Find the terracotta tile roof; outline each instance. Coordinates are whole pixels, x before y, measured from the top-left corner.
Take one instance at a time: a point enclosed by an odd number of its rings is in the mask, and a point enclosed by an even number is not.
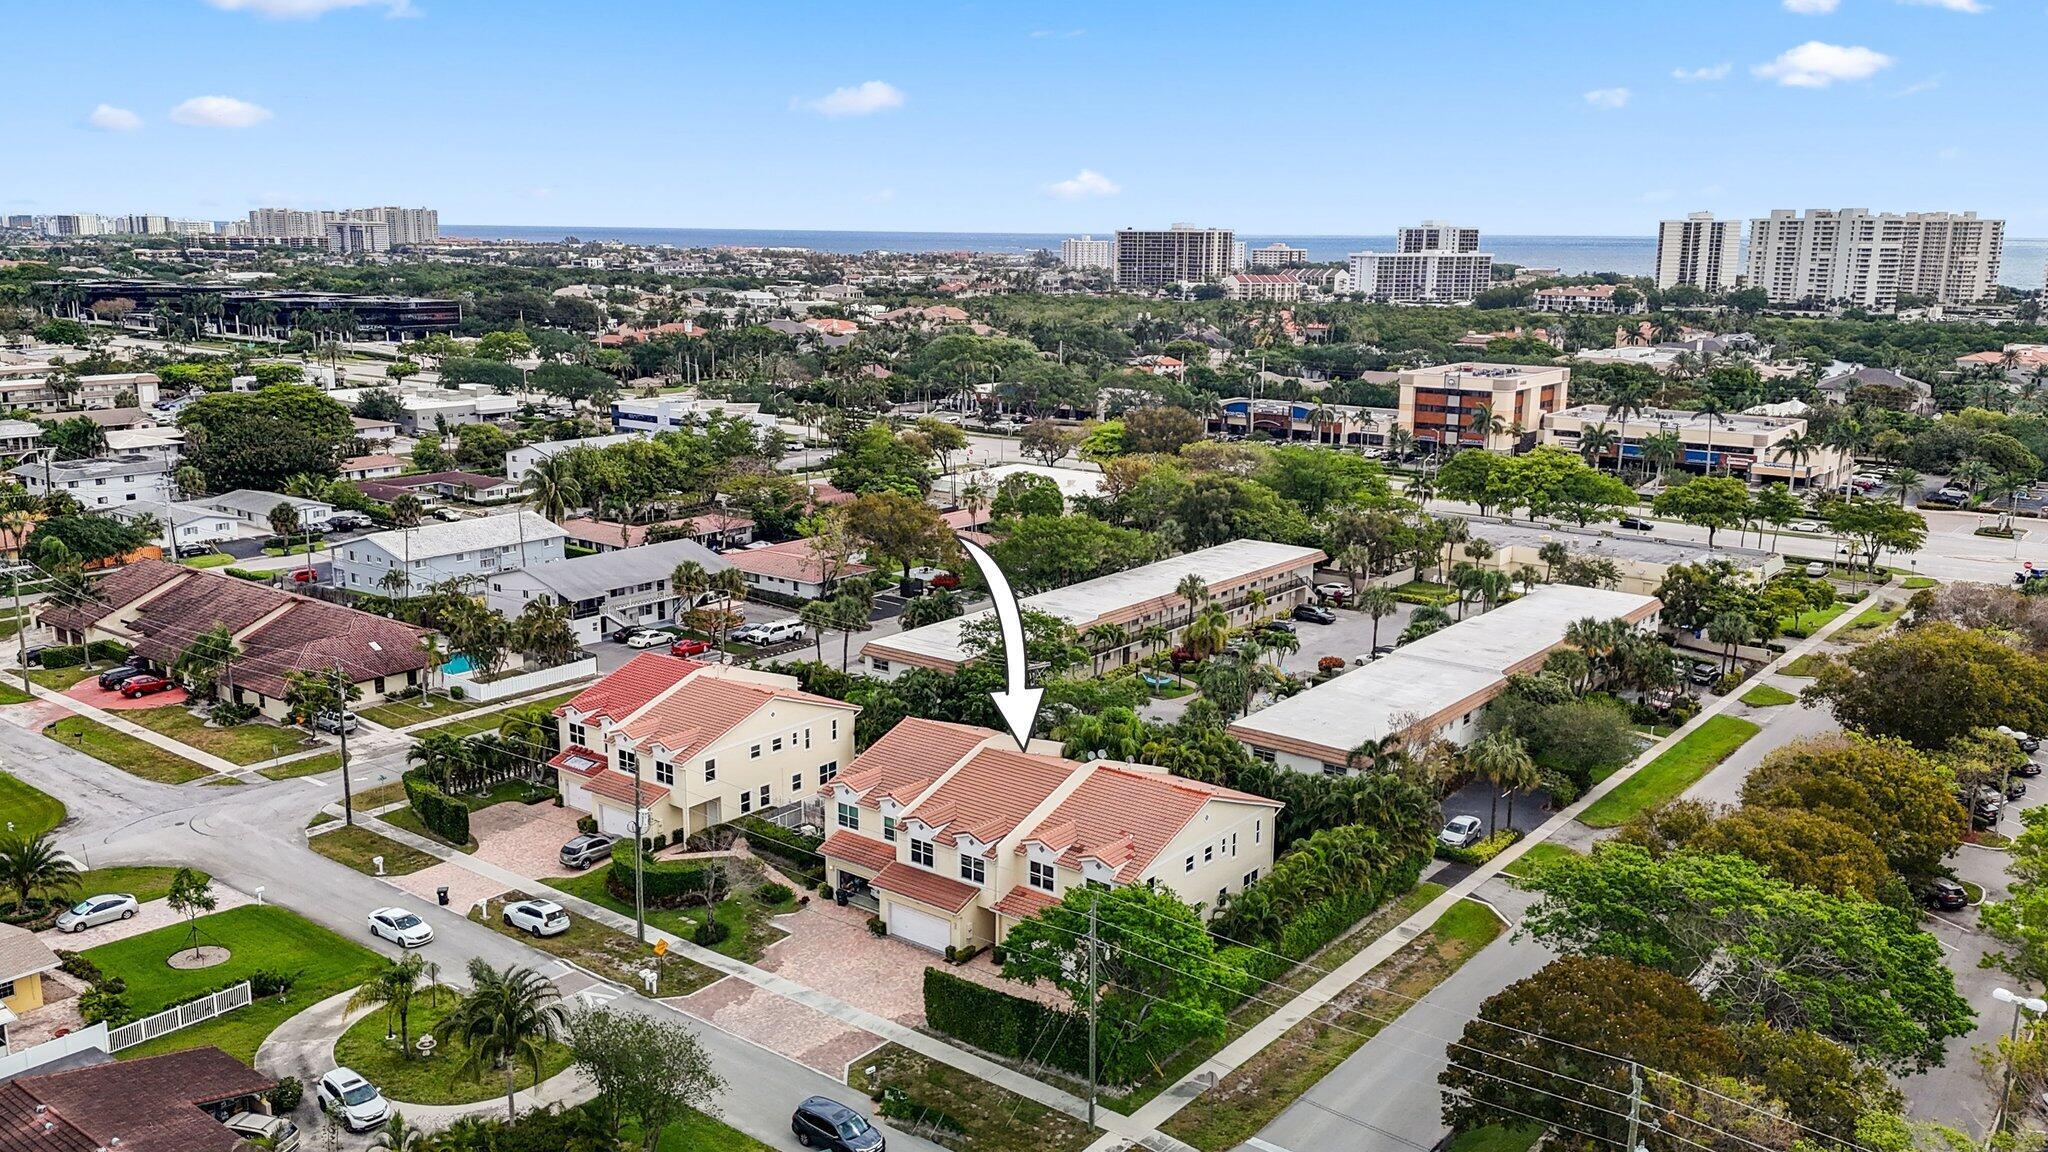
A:
[[[117,1138],[122,1152],[231,1152],[241,1141],[203,1108],[264,1093],[277,1083],[213,1046],[159,1056],[109,1063],[43,1075],[25,1075],[0,1086],[0,1152],[87,1152],[110,1147]],[[38,1117],[35,1106],[44,1105],[47,1110]]]
[[[998,914],[1020,919],[1025,918],[1060,902],[1058,898],[1043,892],[1020,885],[1012,888],[993,907]]]
[[[634,742],[644,747],[658,746],[676,760],[688,759],[776,700],[802,698],[804,694],[784,691],[765,685],[726,677],[695,677],[627,722],[623,730]]]
[[[994,843],[1015,829],[1020,822],[1076,772],[1078,765],[1060,758],[1025,754],[997,747],[987,747],[976,753],[941,785],[905,813],[903,819],[916,818],[941,829],[940,838],[956,844],[959,834],[967,833],[983,844]]]
[[[732,566],[750,574],[813,584],[823,583],[828,558],[815,553],[808,540],[795,540],[759,548],[737,549],[723,553],[723,558]],[[862,575],[873,571],[871,566],[849,562],[838,573],[839,577]]]
[[[862,867],[880,870],[895,862],[895,848],[890,844],[848,831],[840,830],[832,833],[820,848],[820,854],[829,858],[844,860]]]
[[[880,871],[871,883],[872,887],[950,912],[956,912],[965,907],[980,893],[981,889],[960,881],[950,879],[911,865],[893,861]]]
[[[633,777],[627,773],[606,768],[587,774],[583,786],[595,794],[629,805],[634,801]],[[650,807],[669,794],[671,788],[644,778],[640,781],[639,794],[641,807]]]
[[[178,565],[157,561],[136,563],[96,578],[93,584],[93,598],[75,606],[42,606],[41,619],[50,626],[76,632],[164,584],[194,570]]]
[[[602,717],[617,722],[641,708],[660,694],[705,665],[659,652],[642,652],[556,710],[556,716],[566,716],[573,712],[590,720]]]
[[[757,523],[751,518],[735,515],[723,517],[714,512],[668,520],[652,524],[627,526],[612,522],[583,517],[565,519],[560,526],[572,540],[614,548],[624,548],[645,544],[655,526],[686,528],[691,535],[713,535],[723,531],[736,533],[755,527]]]
[[[569,745],[547,762],[547,767],[568,771],[585,776],[591,776],[607,767],[605,755],[582,745]]]
[[[1279,802],[1161,772],[1151,772],[1104,763],[1096,765],[1086,778],[1016,846],[1021,854],[1033,840],[1060,853],[1061,864],[1077,870],[1090,857],[1116,870],[1117,880],[1126,883],[1137,881],[1161,851],[1213,799],[1227,799],[1279,807]]]
[[[834,785],[844,786],[864,797],[892,797],[907,804],[945,772],[983,742],[1000,734],[980,727],[910,717],[903,720],[864,751],[821,792],[830,792]]]
[[[395,456],[386,454],[372,454],[348,458],[341,463],[342,471],[350,471],[398,467],[405,463]]]

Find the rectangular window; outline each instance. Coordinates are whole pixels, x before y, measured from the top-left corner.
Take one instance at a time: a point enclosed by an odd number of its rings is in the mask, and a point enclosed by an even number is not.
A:
[[[1194,870],[1196,858],[1194,855],[1190,855],[1186,858],[1184,871],[1191,872]]]
[[[1257,844],[1261,842],[1262,830],[1262,820],[1255,820],[1254,833],[1254,843]]]
[[[811,746],[811,729],[807,727],[802,731],[803,747],[808,750]]]
[[[583,725],[576,723],[571,723],[568,727],[568,738],[571,745],[587,746],[587,731]]]
[[[717,764],[715,758],[705,760],[704,769],[704,778],[707,783],[717,780]]]
[[[750,759],[759,759],[762,754],[762,749],[760,744],[750,745]]]
[[[671,763],[656,761],[653,768],[653,774],[656,782],[665,785],[674,785],[674,768]]]
[[[752,793],[748,791],[744,791],[740,793],[739,800],[741,814],[749,814],[752,810]]]
[[[883,837],[885,841],[893,842],[896,838],[897,820],[893,817],[884,816],[882,825]]]
[[[633,751],[622,748],[617,751],[618,768],[622,771],[636,774],[638,770],[637,756]]]
[[[932,842],[923,840],[913,839],[910,844],[910,856],[913,863],[926,867],[932,867],[934,860],[934,851]]]
[[[1259,879],[1260,873],[1260,869],[1253,869],[1244,876],[1242,882],[1243,886],[1248,887]]]
[[[1049,893],[1055,891],[1055,868],[1050,862],[1030,861],[1028,868],[1028,882],[1030,887]]]
[[[1230,837],[1229,846],[1229,854],[1234,858],[1238,853],[1238,837],[1237,833],[1233,832]]]
[[[819,782],[821,786],[835,779],[838,772],[838,765],[836,760],[827,762],[819,767]]]
[[[859,830],[859,810],[854,804],[840,803],[837,807],[837,819],[839,827],[851,830]]]
[[[790,782],[790,793],[793,799],[803,791],[803,776],[801,772],[791,773]]]
[[[758,789],[758,805],[763,809],[770,807],[770,786],[765,784]]]
[[[1205,846],[1202,855],[1204,865],[1213,861],[1214,850],[1212,846]]]
[[[780,737],[774,737],[771,742],[771,752],[778,753],[783,750],[783,739]]]
[[[961,879],[977,885],[983,884],[985,880],[985,861],[981,858],[962,854],[959,859],[959,871]]]
[[[839,721],[835,718],[831,721],[830,734],[832,739],[836,740],[838,735]]]

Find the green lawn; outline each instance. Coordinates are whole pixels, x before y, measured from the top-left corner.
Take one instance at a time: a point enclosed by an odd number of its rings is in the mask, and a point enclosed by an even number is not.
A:
[[[140,902],[145,903],[165,897],[169,892],[171,880],[178,869],[174,867],[140,866],[116,866],[85,871],[78,875],[73,891],[81,896],[113,892],[131,894]]]
[[[228,566],[235,563],[235,557],[224,553],[209,553],[204,555],[189,558],[179,562],[188,567],[203,569]]]
[[[1448,604],[1456,600],[1458,593],[1451,585],[1417,579],[1396,587],[1393,591],[1416,602],[1427,603]]]
[[[1756,707],[1771,707],[1788,705],[1797,702],[1798,696],[1768,684],[1758,683],[1740,697],[1741,702]]]
[[[302,751],[313,743],[304,731],[255,720],[227,728],[213,727],[180,704],[165,707],[129,710],[121,713],[122,718],[200,750],[241,765],[247,765]]]
[[[162,783],[180,784],[215,774],[207,768],[86,717],[69,716],[43,728],[44,735],[75,748],[104,762],[142,778]]]
[[[685,1119],[669,1126],[659,1138],[656,1152],[772,1152],[771,1146],[760,1142],[715,1118],[694,1110],[688,1110]]]
[[[341,768],[341,753],[337,750],[320,754],[261,769],[259,774],[271,780],[284,780],[313,775],[335,770]]]
[[[433,842],[455,848],[465,853],[474,853],[478,844],[473,836],[464,845],[456,845],[428,829],[410,807],[395,810],[377,818]]]
[[[772,916],[795,909],[794,899],[777,906],[764,906],[748,892],[738,892],[717,905],[717,917],[732,929],[726,939],[713,947],[712,951],[750,962],[759,959],[764,949],[785,935],[770,923]],[[604,879],[609,867],[601,864],[580,875],[546,879],[546,885],[631,918],[633,914],[632,902],[618,900],[607,890]],[[647,909],[646,923],[688,940],[708,913],[703,907],[677,909]]]
[[[948,1145],[990,1152],[1078,1152],[1091,1144],[1096,1133],[1084,1121],[898,1045],[892,1043],[856,1061],[848,1073],[848,1085],[873,1097],[883,1085],[904,1092],[906,1107],[945,1115],[960,1129]],[[911,1127],[904,1118],[884,1117],[892,1125]]]
[[[1722,714],[1710,718],[1587,809],[1579,819],[1590,827],[1603,828],[1620,825],[1639,812],[1677,797],[1761,730],[1758,724]]]
[[[16,834],[35,834],[53,829],[65,820],[67,813],[62,802],[9,774],[0,773],[0,830],[11,826]]]
[[[1911,591],[1934,588],[1940,583],[1934,578],[1926,576],[1909,576],[1902,581],[1902,588]]]
[[[0,706],[20,704],[25,703],[32,699],[31,695],[10,683],[0,683]]]
[[[1805,612],[1794,616],[1787,616],[1779,618],[1778,627],[1782,634],[1798,638],[1808,637],[1849,609],[1852,605],[1845,601],[1838,601],[1825,609]]]
[[[1888,627],[1902,616],[1906,610],[1904,605],[1892,605],[1876,604],[1866,609],[1848,624],[1846,631],[1850,633],[1874,633]]]
[[[402,781],[395,780],[352,793],[353,804],[359,812],[389,804],[404,801],[406,797]]]
[[[217,966],[189,971],[170,968],[166,959],[185,945],[187,927],[175,925],[88,950],[83,954],[107,974],[127,980],[126,999],[134,1016],[146,1015],[265,969],[298,974],[285,999],[269,998],[121,1052],[125,1059],[216,1044],[243,1062],[251,1062],[263,1039],[285,1020],[317,1002],[369,979],[385,962],[378,954],[276,906],[246,906],[200,918],[199,924],[206,940],[230,948],[231,959]]]
[[[1561,860],[1576,858],[1582,855],[1569,847],[1547,841],[1532,844],[1519,856],[1503,868],[1504,874],[1520,879],[1526,879],[1538,870]]]
[[[467,1051],[451,1037],[442,1034],[441,1022],[455,1007],[457,996],[449,989],[416,1000],[408,1015],[408,1036],[414,1040],[423,1034],[432,1034],[441,1043],[431,1059],[407,1058],[398,1050],[398,1040],[386,1041],[387,1028],[396,1025],[384,1010],[373,1011],[347,1029],[335,1046],[335,1062],[370,1079],[397,1108],[409,1104],[432,1105],[459,1104],[504,1097],[505,1085],[502,1072],[493,1071],[487,1060],[480,1069],[466,1070]],[[560,1042],[545,1045],[540,1062],[540,1077],[543,1081],[569,1067],[571,1050]],[[513,1077],[517,1088],[526,1088],[534,1082],[532,1065],[521,1060]]]
[[[1461,901],[1372,972],[1359,979],[1337,997],[1329,1008],[1296,1025],[1162,1125],[1161,1130],[1205,1152],[1222,1152],[1239,1146],[1282,1112],[1398,1016],[1506,930],[1493,911],[1472,901]]]
[[[1508,1127],[1493,1125],[1461,1133],[1449,1145],[1448,1152],[1524,1152],[1533,1147],[1545,1130],[1539,1123]]]
[[[384,726],[397,728],[438,718],[450,717],[485,706],[486,702],[478,700],[450,700],[442,696],[434,696],[423,699],[417,698],[388,702],[355,712],[358,716]]]
[[[1816,675],[1815,666],[1825,657],[1819,653],[1809,652],[1795,659],[1781,669],[1780,674],[1798,677],[1812,677]]]
[[[356,824],[308,837],[308,845],[316,852],[367,875],[377,875],[372,858],[380,855],[384,858],[386,875],[403,875],[418,871],[439,862],[437,858]],[[330,816],[324,823],[333,822],[337,819]]]
[[[500,912],[503,904],[496,904],[486,922],[494,931],[519,939],[530,946],[572,962],[599,975],[636,990],[644,987],[639,971],[656,963],[649,946],[642,945],[631,935],[572,912],[570,930],[554,936],[537,938],[504,925]],[[664,997],[684,996],[701,989],[723,977],[722,973],[673,953],[659,961],[657,992]],[[522,892],[517,895],[527,898],[535,893]]]
[[[579,688],[539,698],[521,700],[497,711],[455,719],[445,723],[432,725],[412,734],[421,737],[429,733],[445,733],[464,737],[487,731],[494,731],[509,712],[535,707],[550,711],[580,694],[584,689]]]
[[[29,679],[37,685],[62,692],[91,676],[96,676],[110,665],[102,660],[94,669],[89,670],[83,667],[75,667],[54,669],[42,668],[31,669],[28,673]]]

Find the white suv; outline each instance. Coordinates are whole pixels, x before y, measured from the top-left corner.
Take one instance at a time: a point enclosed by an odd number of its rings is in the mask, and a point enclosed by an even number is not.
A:
[[[377,1088],[351,1069],[339,1066],[321,1078],[316,1089],[316,1099],[323,1110],[336,1116],[351,1132],[361,1132],[381,1126],[390,1118],[390,1107]]]

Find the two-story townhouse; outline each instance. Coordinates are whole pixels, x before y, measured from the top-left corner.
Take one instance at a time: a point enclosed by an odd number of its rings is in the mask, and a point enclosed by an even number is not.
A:
[[[1082,764],[1059,757],[1049,741],[1020,753],[1006,735],[976,727],[910,718],[878,740],[821,792],[831,833],[822,847],[829,879],[843,900],[873,907],[894,936],[938,952],[1000,942],[1016,923],[1057,901],[1073,886],[1151,883],[1170,889],[1184,900],[1212,908],[1271,868],[1276,801],[1169,775],[1156,767],[1103,761]]]
[[[801,691],[794,677],[731,666],[708,665],[655,653],[643,653],[556,710],[562,751],[553,758],[566,807],[590,814],[607,834],[632,835],[637,790],[643,835],[678,838],[745,815],[764,815],[809,801],[852,760],[856,705]]]

